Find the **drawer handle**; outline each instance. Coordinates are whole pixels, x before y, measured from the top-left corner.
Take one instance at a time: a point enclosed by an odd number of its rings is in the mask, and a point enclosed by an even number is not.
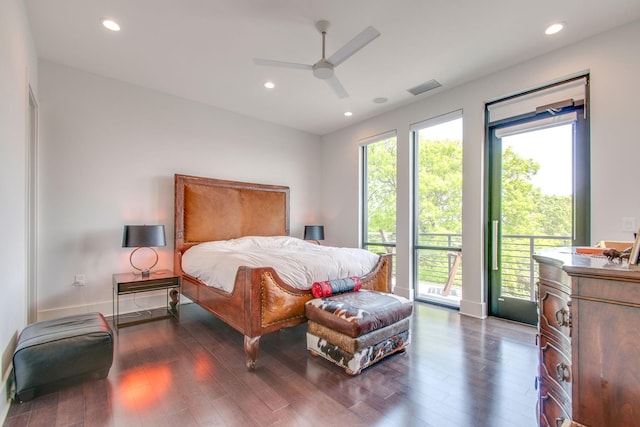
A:
[[[562,362],[560,362],[560,363],[556,365],[556,377],[559,382],[569,382],[570,380],[570,371],[568,366]]]
[[[571,327],[571,318],[569,310],[568,310],[564,307],[555,312],[555,316],[559,327],[567,326],[565,327]]]

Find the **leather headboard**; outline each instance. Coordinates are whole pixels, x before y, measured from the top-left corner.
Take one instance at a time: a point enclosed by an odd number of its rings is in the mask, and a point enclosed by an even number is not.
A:
[[[229,181],[175,174],[175,234],[176,249],[181,252],[195,244],[207,241],[224,240],[252,235],[257,236],[289,235],[289,187]]]

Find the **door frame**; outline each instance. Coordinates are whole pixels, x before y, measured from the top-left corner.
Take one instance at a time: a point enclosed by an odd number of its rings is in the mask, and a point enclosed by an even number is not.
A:
[[[502,169],[497,169],[496,158],[501,162],[501,153],[494,153],[495,137],[496,129],[539,120],[550,117],[557,113],[545,111],[516,117],[485,125],[485,157],[486,161],[485,186],[485,201],[484,205],[486,222],[484,231],[485,235],[485,279],[487,293],[488,309],[490,315],[533,325],[537,324],[537,301],[527,301],[500,296],[500,270],[496,274],[493,268],[496,261],[500,266],[500,245],[497,246],[497,254],[493,253],[494,240],[501,235],[501,222],[494,231],[493,219],[500,218],[500,204],[495,195],[497,189],[492,187],[492,182],[498,179],[497,174]],[[578,114],[574,127],[572,167],[573,171],[572,246],[590,245],[590,134],[587,108],[588,104],[586,100],[562,109],[562,113],[574,111]]]
[[[25,244],[25,270],[26,282],[25,291],[26,309],[25,313],[27,324],[36,322],[38,313],[37,304],[37,280],[38,258],[37,254],[38,242],[38,211],[37,207],[38,197],[38,149],[39,105],[31,84],[27,84],[26,138],[25,145],[26,170],[25,185],[26,202],[25,211],[26,215]]]

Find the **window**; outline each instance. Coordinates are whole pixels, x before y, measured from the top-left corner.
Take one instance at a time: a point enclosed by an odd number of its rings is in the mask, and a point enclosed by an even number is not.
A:
[[[461,244],[462,236],[462,112],[458,111],[411,126],[414,148],[414,172],[415,194],[413,236],[414,234],[414,287],[416,299],[459,308],[462,292]]]
[[[397,162],[397,138],[394,132],[369,139],[361,142],[363,168],[362,185],[362,247],[377,253],[395,253],[396,239],[396,204],[397,176],[396,172]]]

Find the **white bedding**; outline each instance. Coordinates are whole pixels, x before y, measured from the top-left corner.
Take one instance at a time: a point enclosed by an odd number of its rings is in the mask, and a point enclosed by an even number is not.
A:
[[[182,270],[209,285],[228,292],[233,290],[236,273],[239,266],[258,267],[273,267],[281,278],[288,284],[298,289],[309,290],[315,281],[332,280],[355,276],[362,276],[371,271],[379,259],[379,255],[363,249],[322,246],[299,239],[286,236],[266,237],[250,236],[236,239],[201,243],[189,249],[182,255]]]

